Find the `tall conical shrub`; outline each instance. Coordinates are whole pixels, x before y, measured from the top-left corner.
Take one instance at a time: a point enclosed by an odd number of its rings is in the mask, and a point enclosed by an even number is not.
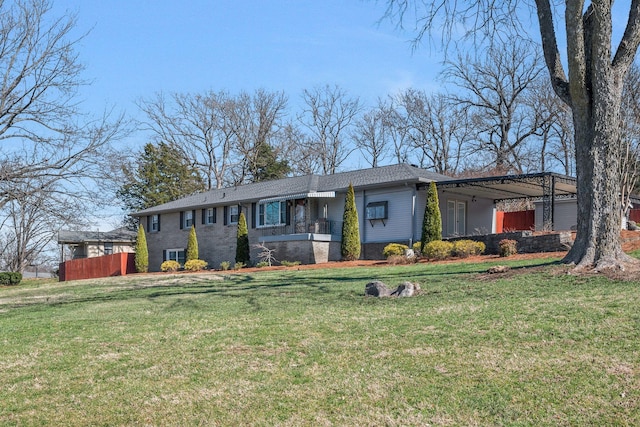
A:
[[[186,253],[186,261],[196,260],[199,259],[199,253],[197,237],[195,227],[195,225],[192,225],[189,236],[187,244]]]
[[[248,235],[248,230],[245,216],[243,212],[241,212],[238,219],[237,238],[236,257],[235,259],[236,263],[243,263],[248,266],[250,262],[250,251]]]
[[[143,273],[148,271],[149,261],[148,250],[145,231],[143,227],[139,225],[135,247],[135,253],[134,260],[136,271],[139,273]]]
[[[353,187],[350,183],[346,196],[343,219],[341,250],[342,258],[345,260],[356,260],[360,258],[361,244],[359,230],[359,224],[358,215],[355,202],[355,196]]]
[[[422,228],[421,245],[421,250],[423,250],[426,244],[433,241],[442,239],[442,224],[437,190],[435,182],[431,182],[428,188],[426,196],[426,203]]]

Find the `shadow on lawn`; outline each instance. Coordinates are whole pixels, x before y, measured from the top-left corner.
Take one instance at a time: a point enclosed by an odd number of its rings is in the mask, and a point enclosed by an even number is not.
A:
[[[0,309],[10,309],[43,306],[57,306],[71,304],[110,302],[134,299],[148,299],[154,301],[166,297],[209,295],[232,298],[246,298],[248,304],[256,310],[262,309],[257,296],[288,297],[299,295],[313,296],[338,293],[342,296],[362,296],[352,289],[337,288],[333,285],[358,282],[363,295],[365,284],[373,280],[380,280],[392,285],[407,281],[418,282],[422,284],[429,283],[430,278],[452,276],[465,276],[487,272],[488,268],[499,263],[469,264],[425,266],[423,269],[405,269],[400,266],[389,268],[350,268],[332,269],[330,273],[325,270],[303,270],[302,274],[298,270],[228,275],[222,280],[203,279],[190,282],[150,285],[121,287],[107,293],[87,295],[54,295],[11,303],[1,304]],[[560,261],[552,260],[545,260],[538,263],[511,267],[511,275],[546,266],[561,265]]]

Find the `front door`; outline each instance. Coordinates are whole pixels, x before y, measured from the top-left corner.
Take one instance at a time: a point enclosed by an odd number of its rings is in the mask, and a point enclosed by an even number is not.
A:
[[[448,237],[457,236],[462,236],[466,235],[466,202],[455,200],[447,200],[447,221],[446,228]]]

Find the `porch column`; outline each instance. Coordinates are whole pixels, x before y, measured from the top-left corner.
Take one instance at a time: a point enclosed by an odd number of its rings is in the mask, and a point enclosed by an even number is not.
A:
[[[554,230],[554,215],[555,193],[555,176],[546,174],[542,178],[542,188],[543,192],[542,203],[543,201],[542,209],[543,213],[542,224],[542,228],[549,231]]]

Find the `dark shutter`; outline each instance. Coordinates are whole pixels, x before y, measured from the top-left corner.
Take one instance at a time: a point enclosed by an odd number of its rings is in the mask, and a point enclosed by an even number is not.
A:
[[[202,209],[201,212],[201,222],[203,225],[206,224],[207,209]]]
[[[256,213],[257,205],[256,203],[252,203],[251,208],[251,228],[254,229],[256,228]]]
[[[180,221],[179,228],[182,229],[183,229],[184,219],[184,212],[181,211],[180,214]]]
[[[163,250],[163,262],[167,260],[167,251],[165,250]]]
[[[150,224],[151,226],[151,216],[147,216],[146,227],[146,231],[148,234],[151,229]]]
[[[197,221],[196,210],[192,210],[192,224],[195,228]]]
[[[228,225],[228,207],[226,206],[224,206],[223,211],[224,216],[223,221],[224,225]]]
[[[157,225],[158,223],[157,230],[159,233],[160,229],[160,222],[161,216],[159,213],[157,217],[158,220]]]
[[[286,225],[291,225],[291,208],[287,202],[286,205]]]
[[[215,207],[212,208],[213,214],[213,223],[216,223],[217,221],[217,208]]]

